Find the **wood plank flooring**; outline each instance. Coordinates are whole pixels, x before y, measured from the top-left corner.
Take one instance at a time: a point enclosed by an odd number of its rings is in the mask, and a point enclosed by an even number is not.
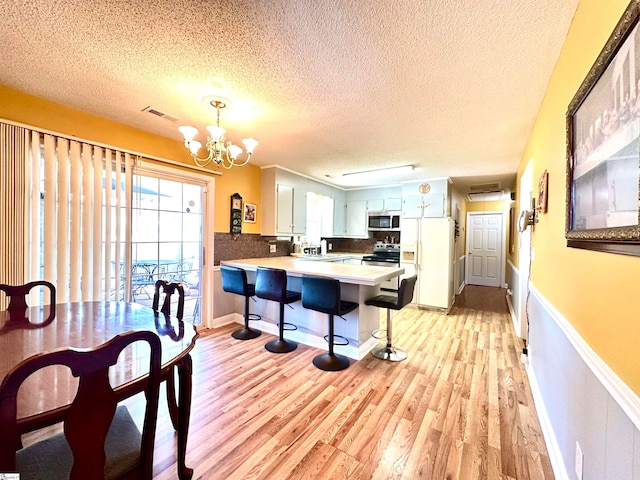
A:
[[[292,353],[278,355],[267,352],[263,345],[273,337],[267,334],[249,341],[238,341],[229,336],[238,325],[203,331],[194,352],[194,387],[187,464],[195,470],[194,479],[416,479],[440,480],[509,479],[533,480],[554,478],[533,402],[526,373],[520,361],[521,343],[513,331],[503,289],[467,286],[449,316],[408,307],[394,315],[394,344],[408,351],[409,359],[398,363],[382,361],[370,355],[341,372],[323,372],[312,366],[312,358],[321,351],[302,345]],[[175,436],[165,411],[161,404],[155,456],[155,479],[175,479]],[[386,318],[381,310],[381,327]]]

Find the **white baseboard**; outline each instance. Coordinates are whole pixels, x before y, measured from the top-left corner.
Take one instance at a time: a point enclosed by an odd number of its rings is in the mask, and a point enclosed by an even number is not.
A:
[[[542,431],[552,467],[556,480],[571,480],[565,468],[561,451],[545,406],[544,400],[540,392],[534,370],[530,363],[526,367],[535,407],[541,426]]]
[[[506,298],[506,299],[509,311],[511,316],[512,324],[513,325],[517,335],[520,336],[518,332],[519,332],[519,324],[513,305],[513,296],[508,294],[507,293]]]
[[[236,313],[232,313],[221,317],[214,318],[210,325],[207,326],[210,328],[216,328],[232,323],[237,323],[242,324],[244,323],[244,319],[243,315]]]
[[[372,337],[365,342],[358,346],[350,345],[341,346],[336,345],[334,349],[336,353],[344,355],[355,360],[362,360],[371,350],[377,346],[380,341]],[[286,331],[286,338],[316,348],[323,350],[327,350],[327,343],[323,337],[319,337],[299,330]],[[215,328],[232,323],[244,324],[244,318],[242,314],[233,313],[214,319],[212,323],[214,329]],[[264,332],[277,336],[279,336],[278,325],[262,320],[256,321],[251,321],[251,326]]]

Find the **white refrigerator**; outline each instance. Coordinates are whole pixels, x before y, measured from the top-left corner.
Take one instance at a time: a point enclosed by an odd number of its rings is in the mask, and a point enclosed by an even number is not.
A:
[[[454,222],[451,217],[443,218],[403,218],[401,222],[401,267],[405,268],[404,277],[417,273],[418,278],[414,294],[413,303],[421,306],[439,309],[448,312],[453,304],[455,296],[454,289]]]

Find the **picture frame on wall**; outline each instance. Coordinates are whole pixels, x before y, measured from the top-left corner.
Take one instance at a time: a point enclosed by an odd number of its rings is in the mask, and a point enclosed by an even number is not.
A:
[[[545,170],[541,177],[539,181],[538,190],[538,211],[541,213],[547,213],[547,208],[548,200],[547,202],[548,190],[548,172]]]
[[[567,191],[565,233],[567,246],[623,254],[640,255],[640,196],[639,192],[640,174],[640,65],[640,0],[634,0],[629,5],[568,107],[566,118],[567,156]]]
[[[243,219],[245,223],[255,223],[256,221],[257,208],[255,204],[245,202],[244,207],[244,219]]]

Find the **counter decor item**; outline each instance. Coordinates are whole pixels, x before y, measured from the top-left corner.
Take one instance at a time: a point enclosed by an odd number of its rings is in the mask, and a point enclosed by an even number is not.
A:
[[[639,138],[640,134],[640,72],[634,67],[638,62],[636,53],[640,48],[639,34],[640,0],[632,0],[568,107],[566,118],[567,151],[566,216],[565,234],[567,246],[630,255],[640,256],[639,188],[640,170]]]

